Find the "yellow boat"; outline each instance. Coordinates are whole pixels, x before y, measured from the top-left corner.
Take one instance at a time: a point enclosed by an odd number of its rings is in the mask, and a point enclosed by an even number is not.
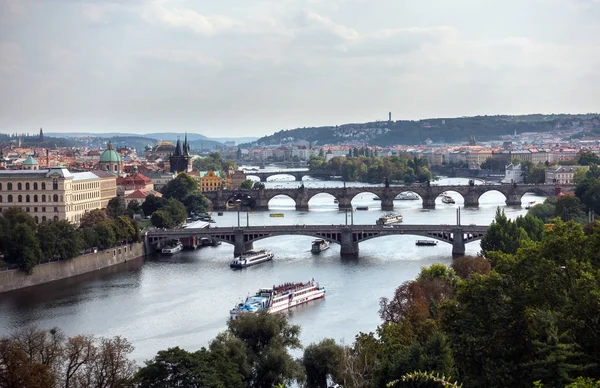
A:
[[[284,217],[284,214],[282,213],[272,213],[271,212],[270,217]]]

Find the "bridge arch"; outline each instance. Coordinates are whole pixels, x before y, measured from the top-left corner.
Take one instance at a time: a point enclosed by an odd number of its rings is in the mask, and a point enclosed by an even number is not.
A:
[[[505,204],[507,199],[508,199],[507,195],[500,190],[490,189],[483,192],[479,195],[479,205],[494,205]]]
[[[297,203],[295,199],[288,194],[282,193],[273,196],[269,199],[267,203],[268,209],[287,209],[292,210],[296,208]]]
[[[367,206],[370,208],[380,208],[382,207],[381,203],[383,199],[378,195],[371,191],[366,190],[353,195],[349,202],[354,206]]]
[[[266,182],[292,182],[297,180],[297,178],[294,174],[288,173],[275,173],[275,174],[267,176],[265,179]],[[281,179],[281,178],[285,178],[286,179]]]
[[[464,205],[465,201],[465,197],[463,193],[455,190],[450,190],[439,193],[435,196],[434,200],[436,203],[436,205],[449,205],[447,206],[458,205],[456,206]],[[444,202],[444,196],[451,198],[455,203],[448,203]]]
[[[307,208],[318,208],[324,210],[339,210],[339,201],[333,194],[322,192],[324,193],[317,193],[310,196],[307,202]]]

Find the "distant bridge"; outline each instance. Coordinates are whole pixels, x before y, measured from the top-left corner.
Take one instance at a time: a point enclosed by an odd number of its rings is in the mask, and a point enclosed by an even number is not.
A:
[[[557,186],[553,184],[530,184],[474,185],[424,185],[389,186],[337,187],[309,188],[305,187],[293,188],[275,188],[256,190],[223,190],[203,193],[210,202],[214,210],[224,210],[228,208],[228,204],[238,199],[245,205],[257,210],[268,210],[268,203],[273,197],[281,195],[286,196],[294,200],[297,210],[308,210],[308,204],[311,198],[318,194],[325,193],[332,195],[337,201],[340,209],[350,209],[352,200],[361,193],[371,193],[381,199],[381,209],[386,210],[392,210],[394,206],[393,200],[402,193],[407,192],[417,193],[421,198],[423,209],[435,209],[435,199],[445,192],[452,191],[459,193],[464,199],[464,207],[478,207],[480,196],[489,191],[501,192],[506,198],[506,204],[510,206],[522,206],[521,198],[526,193],[532,193],[538,195],[552,197],[563,191],[572,191],[576,187],[572,185]]]
[[[228,243],[234,245],[234,256],[238,256],[253,248],[253,242],[270,237],[284,235],[302,235],[325,239],[341,245],[341,256],[358,256],[360,242],[379,237],[395,235],[413,235],[426,237],[452,244],[452,255],[461,255],[465,254],[465,244],[483,238],[489,226],[465,225],[419,225],[397,224],[392,226],[368,225],[295,225],[273,226],[226,227],[191,229],[159,230],[148,232],[146,236],[148,242],[153,245],[158,245],[169,240],[178,239],[188,246],[196,246],[198,240],[204,237]]]
[[[317,178],[328,179],[336,174],[333,172],[310,172],[308,168],[299,168],[295,169],[273,170],[242,170],[248,177],[253,176],[259,178],[261,182],[267,182],[267,178],[280,175],[285,176],[292,176],[297,181],[302,181],[305,176]]]

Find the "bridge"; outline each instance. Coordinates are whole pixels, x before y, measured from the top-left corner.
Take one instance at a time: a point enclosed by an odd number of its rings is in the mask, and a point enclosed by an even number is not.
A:
[[[296,169],[274,170],[261,171],[253,170],[243,170],[247,177],[253,176],[259,178],[261,182],[267,182],[267,178],[279,175],[292,176],[297,181],[302,181],[304,176],[308,176],[327,179],[334,175],[333,173],[325,172],[309,172],[309,168],[300,168]]]
[[[273,198],[281,195],[286,196],[294,200],[297,210],[306,211],[311,198],[318,194],[325,193],[332,195],[337,201],[340,209],[352,209],[352,199],[362,193],[371,193],[381,198],[381,209],[386,210],[393,210],[393,200],[403,192],[410,192],[418,194],[422,200],[422,208],[427,209],[435,209],[435,199],[445,192],[451,191],[459,193],[464,199],[464,207],[478,207],[481,195],[491,191],[501,192],[506,198],[506,204],[510,206],[521,206],[523,194],[528,193],[550,197],[557,195],[563,190],[568,191],[574,190],[576,186],[570,185],[559,186],[552,184],[512,184],[490,185],[423,185],[388,186],[340,187],[308,188],[303,186],[296,188],[277,188],[254,190],[224,190],[202,193],[211,203],[213,210],[227,210],[228,204],[240,199],[243,205],[256,210],[268,210],[268,202]]]
[[[158,246],[167,241],[177,239],[187,246],[195,247],[197,241],[204,237],[234,245],[234,256],[238,256],[253,248],[253,242],[263,239],[283,235],[301,235],[324,239],[339,244],[341,248],[340,252],[342,256],[358,256],[360,242],[384,236],[399,235],[413,235],[426,237],[452,244],[452,255],[464,255],[466,243],[481,239],[487,231],[488,226],[471,225],[467,226],[455,225],[413,225],[397,224],[388,226],[372,225],[296,225],[274,226],[226,227],[187,229],[161,230],[151,231],[146,234],[146,239],[151,245]]]

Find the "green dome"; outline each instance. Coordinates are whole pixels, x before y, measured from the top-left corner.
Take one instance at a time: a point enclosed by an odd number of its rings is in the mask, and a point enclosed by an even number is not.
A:
[[[25,161],[24,160],[23,165],[37,165],[39,164],[30,154]]]
[[[100,158],[100,162],[109,163],[120,163],[121,161],[120,155],[115,151],[114,150],[111,142],[109,142],[108,145],[107,149],[101,154]]]

